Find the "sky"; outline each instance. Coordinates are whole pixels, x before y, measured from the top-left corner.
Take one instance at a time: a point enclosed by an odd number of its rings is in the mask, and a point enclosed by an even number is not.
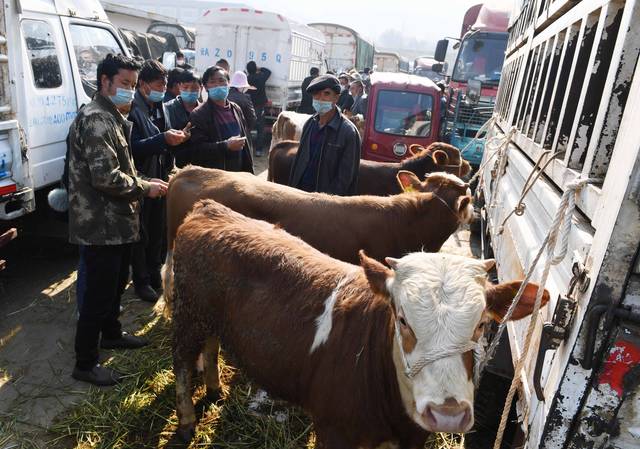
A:
[[[381,47],[390,47],[399,48],[399,44],[412,47],[418,47],[431,44],[432,47],[424,50],[431,50],[437,41],[447,36],[459,36],[464,13],[470,6],[483,2],[476,0],[447,0],[443,1],[429,0],[303,0],[246,0],[236,2],[243,3],[258,9],[280,13],[301,23],[320,22],[338,23],[352,28]],[[224,0],[230,3],[236,3],[232,0]],[[512,1],[504,0],[510,5]],[[410,48],[415,51],[420,48]]]

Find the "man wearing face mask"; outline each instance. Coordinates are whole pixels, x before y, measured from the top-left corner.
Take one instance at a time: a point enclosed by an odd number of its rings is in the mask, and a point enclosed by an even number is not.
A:
[[[121,380],[120,374],[99,364],[99,347],[107,349],[136,349],[148,344],[145,340],[123,332],[119,320],[121,296],[128,282],[131,245],[140,239],[139,209],[142,197],[157,198],[166,194],[167,184],[164,180],[143,178],[137,174],[129,145],[130,124],[123,115],[129,112],[140,65],[133,59],[120,55],[108,55],[97,67],[97,91],[91,102],[81,109],[70,128],[68,162],[69,222],[69,241],[80,246],[80,256],[77,293],[79,310],[75,339],[76,364],[72,374],[75,379],[101,386],[112,385]]]
[[[190,115],[200,103],[200,94],[202,87],[202,82],[192,71],[183,71],[177,83],[179,93],[176,98],[164,104],[165,129],[183,129],[189,132],[191,127],[190,120]],[[177,146],[171,148],[175,161],[176,166],[181,168],[192,163],[192,141],[189,140]]]
[[[143,65],[139,75],[138,84],[128,119],[133,123],[131,137],[132,152],[137,169],[147,176],[168,181],[170,175],[175,169],[173,156],[169,148],[179,146],[189,138],[189,129],[165,129],[165,121],[162,103],[167,82],[167,71],[161,64],[154,60],[147,60]],[[143,301],[154,302],[159,298],[158,290],[162,287],[160,271],[163,260],[166,215],[164,199],[144,200],[141,214],[142,240],[133,246],[132,263],[132,277],[136,293]]]
[[[256,124],[256,114],[250,96],[246,93],[250,90],[255,90],[255,87],[249,85],[246,74],[242,71],[238,71],[233,74],[230,83],[230,88],[228,98],[229,101],[237,104],[241,108],[245,122],[245,129],[250,130],[254,128]]]
[[[210,67],[203,73],[202,81],[208,96],[207,101],[195,109],[190,116],[191,126],[191,152],[192,163],[203,167],[223,169],[230,171],[244,171],[253,173],[253,166],[251,140],[245,124],[241,108],[235,103],[228,101],[229,87],[229,75],[221,66]]]
[[[361,139],[356,127],[344,116],[336,106],[341,90],[339,81],[334,75],[324,75],[316,78],[309,84],[307,91],[313,95],[313,107],[317,113],[306,122],[302,130],[299,148],[294,161],[288,185],[310,192],[321,192],[338,195],[354,195],[356,190],[361,148]]]

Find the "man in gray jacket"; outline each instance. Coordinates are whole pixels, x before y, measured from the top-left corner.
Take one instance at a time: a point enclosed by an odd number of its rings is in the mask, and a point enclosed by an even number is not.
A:
[[[158,179],[144,179],[137,174],[130,150],[129,138],[132,124],[122,115],[129,112],[140,65],[132,59],[121,55],[114,56],[109,54],[97,69],[98,91],[91,102],[80,110],[70,129],[69,142],[69,240],[80,247],[80,259],[77,290],[79,310],[75,340],[76,364],[72,376],[76,379],[102,386],[112,385],[120,380],[120,374],[98,363],[98,346],[107,349],[134,349],[147,345],[145,340],[123,332],[119,321],[120,299],[128,281],[131,245],[140,239],[140,203],[143,197],[156,198],[166,194],[167,183]]]
[[[313,107],[317,113],[306,122],[301,133],[300,145],[293,164],[288,185],[310,192],[321,192],[338,195],[354,195],[356,190],[361,148],[361,138],[356,128],[340,111],[336,106],[341,90],[339,80],[334,75],[324,75],[316,78],[309,84],[307,91],[313,95]]]

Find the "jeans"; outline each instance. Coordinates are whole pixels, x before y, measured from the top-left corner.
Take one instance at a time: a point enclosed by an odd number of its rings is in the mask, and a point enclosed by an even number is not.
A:
[[[122,330],[119,320],[121,296],[125,289],[128,281],[131,250],[131,244],[122,245],[98,245],[82,246],[77,287],[77,299],[79,310],[75,340],[76,364],[78,368],[85,370],[89,369],[97,363],[99,355],[98,347],[101,333],[103,338],[112,339],[121,338]]]

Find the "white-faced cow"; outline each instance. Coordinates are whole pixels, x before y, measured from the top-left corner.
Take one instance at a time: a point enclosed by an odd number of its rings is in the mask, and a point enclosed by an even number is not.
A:
[[[217,358],[219,341],[249,377],[275,396],[302,407],[313,418],[317,449],[372,449],[386,443],[405,449],[422,449],[429,432],[466,432],[473,426],[473,353],[484,321],[492,317],[501,318],[519,286],[519,282],[490,286],[486,273],[493,263],[440,253],[413,253],[398,259],[387,258],[388,267],[361,252],[359,266],[330,258],[273,224],[248,218],[210,200],[199,202],[179,230],[175,243],[174,288],[174,357],[179,435],[186,440],[192,438],[197,421],[191,396],[192,371],[199,354],[204,351],[206,393],[216,396],[219,389]],[[513,317],[518,319],[530,314],[537,286],[529,285]]]
[[[413,156],[397,163],[385,163],[366,160],[360,160],[356,195],[376,195],[383,196],[401,193],[401,188],[395,180],[399,171],[409,171],[414,173],[418,178],[422,179],[428,174],[434,172],[447,172],[462,177],[467,176],[471,170],[469,163],[461,157],[460,151],[455,147],[446,143],[436,142],[425,148],[418,145],[412,145],[411,150]],[[292,165],[298,150],[299,142],[286,140],[273,145],[269,153],[268,180],[280,184],[288,184]]]

